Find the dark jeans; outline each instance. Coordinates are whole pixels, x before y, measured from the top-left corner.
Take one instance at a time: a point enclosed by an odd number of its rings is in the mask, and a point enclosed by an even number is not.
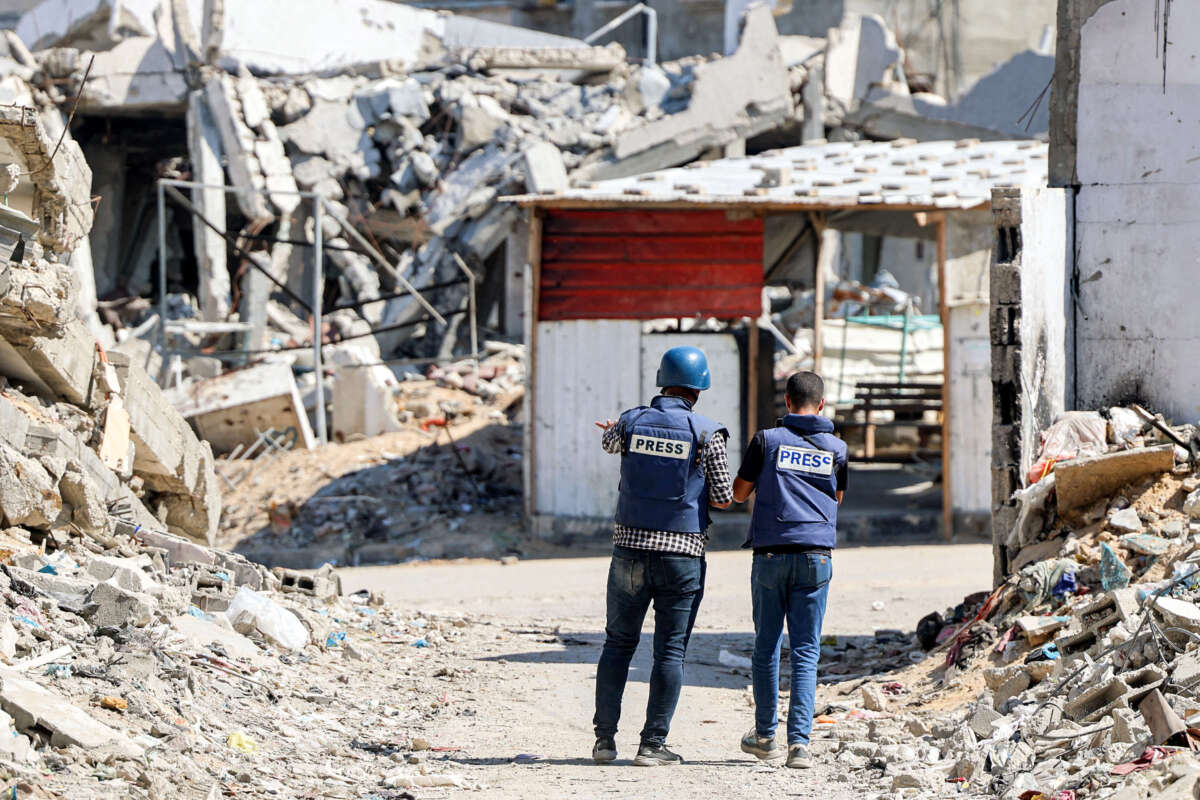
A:
[[[639,642],[642,624],[652,601],[655,613],[653,658],[645,725],[641,733],[642,744],[661,745],[665,742],[682,687],[684,657],[703,594],[706,566],[704,558],[639,550],[616,546],[614,550],[608,578],[606,639],[597,669],[594,725],[596,737],[613,737],[617,733],[623,694],[631,661]]]
[[[776,731],[779,675],[779,655],[783,628],[786,620],[790,643],[791,685],[787,730],[788,745],[808,744],[812,728],[821,631],[832,570],[831,558],[825,555],[798,553],[777,555],[754,555],[752,570],[752,597],[756,639],[752,662],[756,731],[759,736],[774,737]]]

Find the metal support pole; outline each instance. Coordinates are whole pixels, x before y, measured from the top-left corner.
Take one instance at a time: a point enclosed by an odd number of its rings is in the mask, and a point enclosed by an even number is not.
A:
[[[163,358],[167,360],[167,300],[166,231],[164,187],[160,182],[157,187],[158,266],[159,278],[159,301],[160,339]]]
[[[910,298],[904,310],[902,337],[900,351],[899,377],[898,381],[900,385],[905,383],[906,365],[910,321],[912,312],[912,302]]]
[[[468,305],[470,332],[470,343],[475,377],[477,384],[479,379],[479,356],[476,313],[476,277],[474,273],[457,253],[451,253],[459,269],[467,276],[469,290]]]
[[[936,222],[937,268],[939,300],[939,314],[943,328],[942,442],[943,533],[946,540],[950,541],[953,537],[953,485],[951,469],[951,429],[952,409],[950,400],[951,360],[950,312],[948,303],[947,254],[947,233],[945,217],[941,216]]]
[[[323,198],[318,197],[314,202],[314,264],[312,313],[313,319],[313,355],[316,380],[316,433],[320,446],[328,443],[327,433],[326,412],[323,372],[322,349],[323,340],[322,323],[323,287],[324,283],[322,213],[324,202]]]
[[[638,3],[586,37],[583,42],[590,44],[610,32],[621,26],[627,21],[637,15],[642,14],[647,17],[645,50],[647,62],[652,64],[657,63],[657,11],[643,3]]]

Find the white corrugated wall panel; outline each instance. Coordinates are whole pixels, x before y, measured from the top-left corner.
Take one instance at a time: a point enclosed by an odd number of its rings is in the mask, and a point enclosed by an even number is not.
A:
[[[629,320],[580,320],[538,323],[534,389],[534,513],[567,517],[609,517],[614,512],[619,474],[619,457],[605,454],[600,448],[601,431],[592,424],[596,420],[617,417],[623,410],[642,403],[639,371],[641,322]]]

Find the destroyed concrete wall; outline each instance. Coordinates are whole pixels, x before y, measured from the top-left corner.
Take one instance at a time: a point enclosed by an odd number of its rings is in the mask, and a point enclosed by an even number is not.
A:
[[[997,582],[1007,573],[1012,554],[1006,551],[1005,539],[1016,523],[1018,510],[1013,494],[1025,486],[1025,478],[1040,450],[1040,436],[1060,413],[1074,407],[1073,315],[1069,290],[1074,206],[1068,193],[1057,188],[995,188],[992,201],[996,235],[990,279],[990,323],[992,412],[991,498],[995,575]]]
[[[1194,138],[1184,133],[1200,123],[1200,109],[1194,101],[1200,82],[1200,9],[1192,4],[1165,4],[1160,8],[1127,0],[1108,2],[1064,2],[1059,38],[1073,48],[1063,59],[1055,81],[1056,125],[1052,142],[1052,184],[1078,186],[1075,198],[1076,236],[1073,284],[1076,295],[1076,402],[1079,407],[1106,407],[1134,398],[1180,421],[1195,419],[1200,388],[1200,371],[1193,357],[1200,343],[1200,318],[1193,312],[1200,295],[1194,275],[1200,236],[1195,222],[1200,218],[1200,166]],[[1153,58],[1147,48],[1158,37]]]

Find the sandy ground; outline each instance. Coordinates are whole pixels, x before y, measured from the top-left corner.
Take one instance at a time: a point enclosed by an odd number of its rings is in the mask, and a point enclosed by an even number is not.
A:
[[[427,612],[467,616],[494,629],[495,635],[473,637],[475,714],[438,718],[431,729],[432,745],[461,748],[444,767],[457,769],[486,784],[489,798],[570,797],[627,797],[651,798],[759,796],[857,798],[869,789],[822,754],[817,743],[818,767],[808,773],[763,766],[737,749],[738,739],[752,723],[748,679],[719,665],[719,649],[744,650],[752,639],[748,595],[749,556],[741,552],[710,553],[708,589],[689,656],[686,683],[669,742],[689,763],[672,769],[637,769],[628,766],[635,751],[647,692],[649,644],[645,635],[631,671],[616,766],[599,768],[590,761],[595,664],[601,643],[607,558],[531,560],[508,566],[484,561],[345,570],[345,591],[367,588],[385,592],[394,604]],[[920,616],[955,603],[990,584],[991,552],[988,545],[965,545],[853,548],[838,551],[825,632],[838,635],[870,634],[880,628],[912,629]],[[882,612],[871,609],[875,600],[885,601]]]

